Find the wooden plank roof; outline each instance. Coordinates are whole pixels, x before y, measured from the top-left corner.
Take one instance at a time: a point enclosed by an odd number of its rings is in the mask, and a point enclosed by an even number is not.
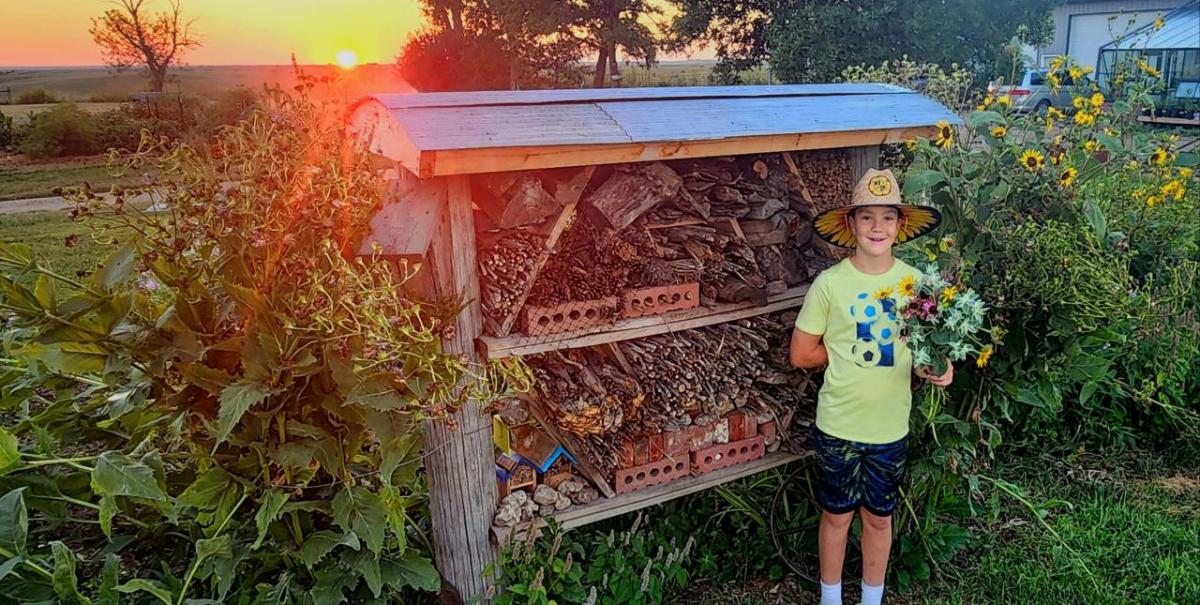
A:
[[[947,108],[906,88],[883,84],[818,84],[781,86],[689,87],[399,94],[377,95],[361,100],[351,113],[351,127],[367,140],[372,150],[399,162],[421,177],[604,163],[878,144],[925,134],[940,120],[959,121]]]

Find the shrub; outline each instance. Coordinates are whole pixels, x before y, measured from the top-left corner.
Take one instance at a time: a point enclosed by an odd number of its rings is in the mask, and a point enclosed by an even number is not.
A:
[[[0,150],[5,150],[15,147],[18,142],[18,132],[11,117],[0,112]]]
[[[44,89],[34,89],[19,94],[16,98],[16,104],[51,104],[60,102],[59,98],[52,93]]]
[[[371,163],[342,128],[345,110],[275,93],[269,108],[220,133],[220,162],[189,148],[147,138],[126,165],[158,176],[142,185],[99,197],[85,187],[68,191],[76,216],[115,252],[90,278],[59,275],[41,266],[28,246],[0,245],[0,305],[5,311],[0,388],[5,425],[0,431],[0,524],[8,575],[0,576],[0,601],[85,601],[80,592],[104,597],[124,592],[132,602],[367,602],[440,587],[430,560],[424,479],[420,475],[423,421],[445,418],[464,397],[494,397],[494,381],[521,377],[503,366],[471,367],[439,349],[447,314],[459,301],[421,302],[404,292],[408,270],[353,254],[386,188]],[[126,199],[153,192],[165,212],[146,213],[127,207]],[[471,373],[480,375],[471,388],[458,388]]]
[[[95,153],[101,149],[97,146],[96,136],[98,128],[96,117],[73,104],[62,104],[32,116],[26,134],[20,144],[19,150],[26,155],[36,159]]]

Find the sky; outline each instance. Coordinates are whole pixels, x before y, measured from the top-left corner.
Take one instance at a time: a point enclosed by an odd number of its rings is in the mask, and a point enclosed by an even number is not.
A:
[[[182,0],[184,14],[197,20],[192,30],[200,36],[203,46],[188,53],[184,62],[194,65],[287,64],[293,51],[301,64],[334,63],[337,52],[346,48],[356,53],[360,62],[392,63],[408,35],[422,26],[423,17],[418,0]],[[101,65],[101,56],[88,31],[92,19],[113,5],[111,0],[0,0],[0,66],[30,66]],[[167,7],[167,0],[147,0],[146,5],[158,11]]]
[[[418,0],[181,0],[185,15],[195,19],[193,29],[204,45],[187,53],[183,62],[194,65],[288,64],[293,52],[301,64],[333,64],[340,50],[354,51],[360,63],[392,63],[409,35],[422,27],[424,17]],[[101,56],[88,31],[92,20],[113,5],[113,0],[0,0],[0,66],[62,66],[101,65]],[[167,7],[167,0],[147,0],[146,5],[156,12]],[[693,58],[711,58],[712,52],[694,52]]]

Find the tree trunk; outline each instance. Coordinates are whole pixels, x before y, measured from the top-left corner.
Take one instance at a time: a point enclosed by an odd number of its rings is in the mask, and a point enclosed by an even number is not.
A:
[[[165,84],[166,72],[167,68],[164,64],[163,66],[149,66],[148,68],[150,79],[150,84],[151,92],[159,93],[163,91]]]
[[[617,46],[615,42],[611,46],[609,53],[609,70],[610,78],[613,87],[620,87],[622,84],[622,77],[620,73],[617,55]]]
[[[603,88],[605,83],[605,75],[608,64],[607,55],[607,47],[602,45],[599,50],[599,55],[597,60],[593,82],[593,88]]]

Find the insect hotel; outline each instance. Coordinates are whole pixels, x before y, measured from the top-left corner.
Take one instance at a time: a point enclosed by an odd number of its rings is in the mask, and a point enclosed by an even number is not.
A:
[[[812,374],[788,366],[791,325],[812,278],[839,258],[839,252],[814,236],[812,221],[818,211],[844,203],[859,176],[879,163],[880,145],[931,135],[938,120],[958,121],[944,106],[902,87],[871,84],[530,91],[379,95],[359,102],[349,120],[371,151],[397,163],[394,196],[374,219],[369,244],[381,246],[385,257],[418,260],[427,291],[465,302],[444,349],[477,360],[521,355],[536,379],[530,391],[511,401],[471,401],[456,414],[457,427],[428,426],[427,463],[439,571],[466,599],[484,593],[483,568],[506,537],[554,517],[565,528],[582,526],[787,463],[803,456],[818,387]]]

